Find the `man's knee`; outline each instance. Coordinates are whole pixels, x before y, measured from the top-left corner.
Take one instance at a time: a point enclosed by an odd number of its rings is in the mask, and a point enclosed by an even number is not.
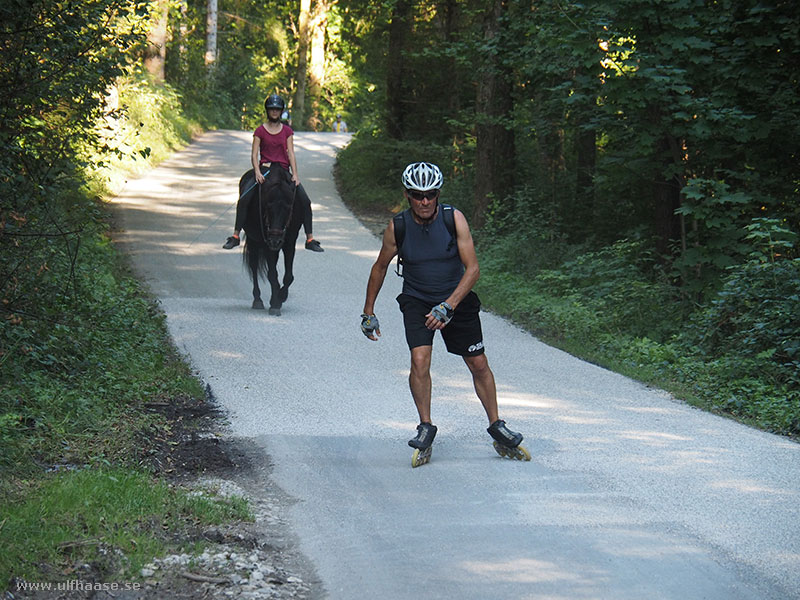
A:
[[[480,354],[475,356],[467,356],[463,357],[466,364],[474,376],[479,378],[492,374],[488,362],[488,360],[485,354]]]
[[[411,370],[413,375],[418,376],[427,374],[429,372],[431,363],[431,347],[425,346],[420,346],[411,349]]]

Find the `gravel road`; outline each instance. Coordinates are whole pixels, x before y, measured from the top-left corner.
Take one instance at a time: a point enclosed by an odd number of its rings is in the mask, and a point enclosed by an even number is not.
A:
[[[363,338],[358,326],[369,269],[380,243],[341,203],[330,175],[336,151],[349,137],[330,133],[297,133],[295,140],[300,176],[313,202],[315,235],[326,250],[315,254],[298,247],[294,284],[280,317],[251,309],[250,284],[242,268],[240,251],[220,249],[232,227],[239,176],[249,167],[250,132],[218,131],[206,134],[144,177],[130,181],[115,202],[121,221],[120,243],[160,300],[172,335],[229,415],[233,436],[264,449],[273,463],[272,479],[285,493],[289,525],[331,599],[428,597],[457,598],[755,600],[800,598],[800,444],[692,408],[660,392],[555,350],[494,315],[483,313],[486,350],[497,379],[501,414],[512,428],[523,432],[534,460],[524,463],[500,459],[491,448],[484,417],[462,360],[448,355],[437,338],[433,361],[433,415],[439,431],[431,464],[411,470],[408,441],[417,419],[407,387],[408,353],[395,300],[401,281],[390,272],[376,307],[384,337],[375,344]]]

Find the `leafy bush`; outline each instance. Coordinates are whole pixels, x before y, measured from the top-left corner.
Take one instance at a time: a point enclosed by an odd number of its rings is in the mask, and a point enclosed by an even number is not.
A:
[[[536,276],[537,285],[552,295],[584,303],[599,315],[608,331],[635,337],[646,336],[657,339],[666,339],[683,309],[674,289],[663,279],[660,271],[643,241],[622,240],[598,251],[585,253],[572,260],[565,262],[559,269],[543,271]],[[657,320],[652,315],[660,315]]]
[[[132,444],[138,430],[155,417],[136,414],[143,401],[151,397],[178,392],[200,397],[203,391],[176,357],[166,336],[163,317],[135,280],[127,275],[108,236],[105,210],[89,189],[103,190],[103,183],[86,179],[86,173],[99,173],[91,160],[60,163],[61,175],[41,186],[27,177],[2,179],[2,183],[15,191],[2,199],[0,226],[0,309],[6,317],[0,320],[0,439],[5,449],[0,457],[0,470],[23,472],[38,462],[46,464],[134,458],[126,444]],[[179,116],[176,96],[166,87],[152,87],[146,78],[131,77],[120,81],[123,102],[133,101],[115,137],[104,137],[108,152],[94,156],[95,165],[104,162],[112,176],[166,155],[170,148],[180,144],[192,128]],[[157,148],[156,152],[135,164],[128,158],[135,148]]]
[[[487,209],[485,225],[478,231],[474,232],[475,240],[482,252],[482,259],[491,261],[494,267],[514,273],[525,274],[533,277],[543,269],[551,269],[559,267],[562,263],[580,254],[583,249],[581,245],[569,243],[565,236],[559,233],[560,227],[554,226],[553,215],[531,200],[535,192],[523,187],[511,196],[501,201],[493,200]]]
[[[173,359],[171,346],[166,338],[163,317],[145,296],[136,281],[113,269],[115,259],[107,239],[98,234],[82,239],[82,249],[75,258],[73,281],[51,272],[52,285],[38,284],[47,294],[23,316],[0,321],[0,416],[0,434],[5,444],[0,468],[17,468],[32,458],[50,463],[92,460],[92,456],[81,455],[74,441],[92,434],[103,438],[110,424],[120,419],[122,413],[135,408],[149,398],[182,392],[202,397],[202,389],[185,367]],[[94,458],[110,452],[122,439],[108,439],[109,447],[93,447]],[[136,434],[132,431],[122,437],[131,438]]]
[[[706,356],[715,359],[731,354],[754,361],[752,375],[769,378],[778,383],[787,383],[800,387],[800,259],[766,262],[749,262],[731,269],[715,299],[701,311],[695,314],[683,337]]]
[[[170,85],[153,81],[153,77],[139,69],[133,69],[130,74],[117,79],[114,91],[119,107],[114,114],[116,118],[103,120],[100,133],[104,142],[101,153],[94,155],[94,161],[102,170],[94,169],[88,177],[95,179],[110,173],[124,175],[141,173],[152,164],[164,160],[201,130],[197,122],[187,119],[182,112],[181,95]],[[111,189],[115,190],[118,186],[112,180]]]
[[[481,253],[482,276],[477,288],[486,306],[509,317],[547,341],[583,357],[636,378],[661,385],[702,406],[739,417],[768,430],[788,434],[800,434],[800,263],[800,259],[765,262],[755,260],[731,269],[718,294],[710,304],[694,310],[678,299],[676,290],[667,283],[637,241],[622,241],[595,252],[584,253],[556,268],[532,274],[524,263],[524,252],[515,253],[509,243],[517,234],[512,232]]]

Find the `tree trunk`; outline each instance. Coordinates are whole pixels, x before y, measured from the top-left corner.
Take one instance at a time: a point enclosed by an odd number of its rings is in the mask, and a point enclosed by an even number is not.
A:
[[[652,184],[652,190],[654,205],[654,228],[657,236],[656,243],[656,249],[659,255],[665,256],[669,254],[672,242],[681,238],[681,224],[679,216],[674,213],[680,206],[680,197],[681,185],[677,178],[666,179],[661,173],[657,173]],[[660,143],[658,148],[662,171],[668,169],[674,169],[675,164],[673,158],[672,145],[669,138],[665,137]]]
[[[514,184],[513,175],[514,171],[515,151],[513,133],[504,122],[513,107],[511,79],[501,66],[495,53],[487,52],[483,66],[478,74],[476,143],[475,186],[475,201],[472,218],[475,227],[481,227],[485,221],[485,212],[491,198],[501,200],[505,199],[512,189]],[[507,0],[495,0],[492,7],[484,16],[484,41],[486,45],[496,45],[496,38],[500,33],[500,21],[507,9]]]
[[[408,85],[407,81],[404,55],[411,26],[411,11],[412,3],[408,0],[399,0],[394,4],[389,32],[388,62],[387,77],[387,134],[397,140],[403,140],[407,125],[407,95]]]
[[[557,116],[543,109],[537,128],[537,139],[542,175],[542,181],[539,186],[543,193],[543,197],[547,199],[547,227],[552,237],[557,230],[558,223],[565,219],[569,218],[569,208],[566,203],[565,199],[567,195],[563,193],[563,182],[566,165],[564,146],[565,133],[562,120]]]
[[[206,42],[205,63],[208,73],[212,72],[216,64],[217,56],[217,34],[218,12],[218,0],[207,0]]]
[[[306,121],[307,127],[312,130],[325,129],[319,115],[319,102],[325,83],[326,68],[325,43],[329,5],[329,0],[318,0],[310,27],[311,31],[311,43],[310,62],[308,76],[308,88],[306,105],[310,104]]]
[[[306,97],[307,75],[308,55],[309,49],[311,0],[301,0],[300,4],[299,27],[299,35],[297,55],[298,59],[295,78],[296,82],[296,87],[293,104],[293,123],[297,125],[301,125],[305,123],[305,103]]]
[[[461,70],[458,66],[458,62],[456,56],[449,58],[449,66],[448,81],[453,92],[448,94],[448,110],[450,115],[457,115],[461,109],[461,95],[459,91],[461,88]],[[459,0],[446,0],[444,7],[445,43],[448,45],[454,43],[460,22],[460,18],[461,14]]]
[[[153,77],[157,82],[163,82],[165,78],[165,67],[167,32],[167,27],[169,11],[169,3],[165,0],[157,0],[151,15],[151,26],[147,36],[147,42],[144,54],[144,67]]]
[[[576,146],[577,156],[574,206],[575,206],[576,223],[582,230],[579,234],[586,233],[589,224],[597,223],[595,190],[594,183],[597,150],[596,145],[596,129],[581,128],[579,123]]]
[[[170,59],[170,63],[177,63],[175,68],[171,69],[172,75],[177,77],[179,82],[185,82],[187,67],[186,68],[188,53],[187,45],[188,37],[188,7],[187,0],[179,0],[179,15],[178,37],[178,53],[177,60]]]

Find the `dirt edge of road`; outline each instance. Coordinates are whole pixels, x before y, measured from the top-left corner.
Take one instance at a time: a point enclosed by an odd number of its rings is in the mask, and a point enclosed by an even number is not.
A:
[[[149,442],[145,465],[156,475],[194,495],[239,496],[248,500],[254,521],[236,521],[221,525],[189,527],[178,534],[176,542],[188,546],[201,541],[207,548],[204,552],[175,554],[155,559],[143,569],[136,581],[122,583],[119,575],[123,570],[125,557],[110,547],[107,564],[76,564],[71,581],[54,571],[52,591],[20,589],[20,582],[12,580],[2,599],[64,600],[113,598],[125,600],[264,599],[323,599],[325,593],[311,563],[301,553],[288,521],[288,510],[296,502],[271,481],[272,464],[270,458],[259,446],[248,439],[234,437],[230,434],[226,417],[207,388],[205,399],[176,398],[150,404],[146,408],[163,415],[167,422],[169,435]],[[118,589],[129,585],[135,589]]]

